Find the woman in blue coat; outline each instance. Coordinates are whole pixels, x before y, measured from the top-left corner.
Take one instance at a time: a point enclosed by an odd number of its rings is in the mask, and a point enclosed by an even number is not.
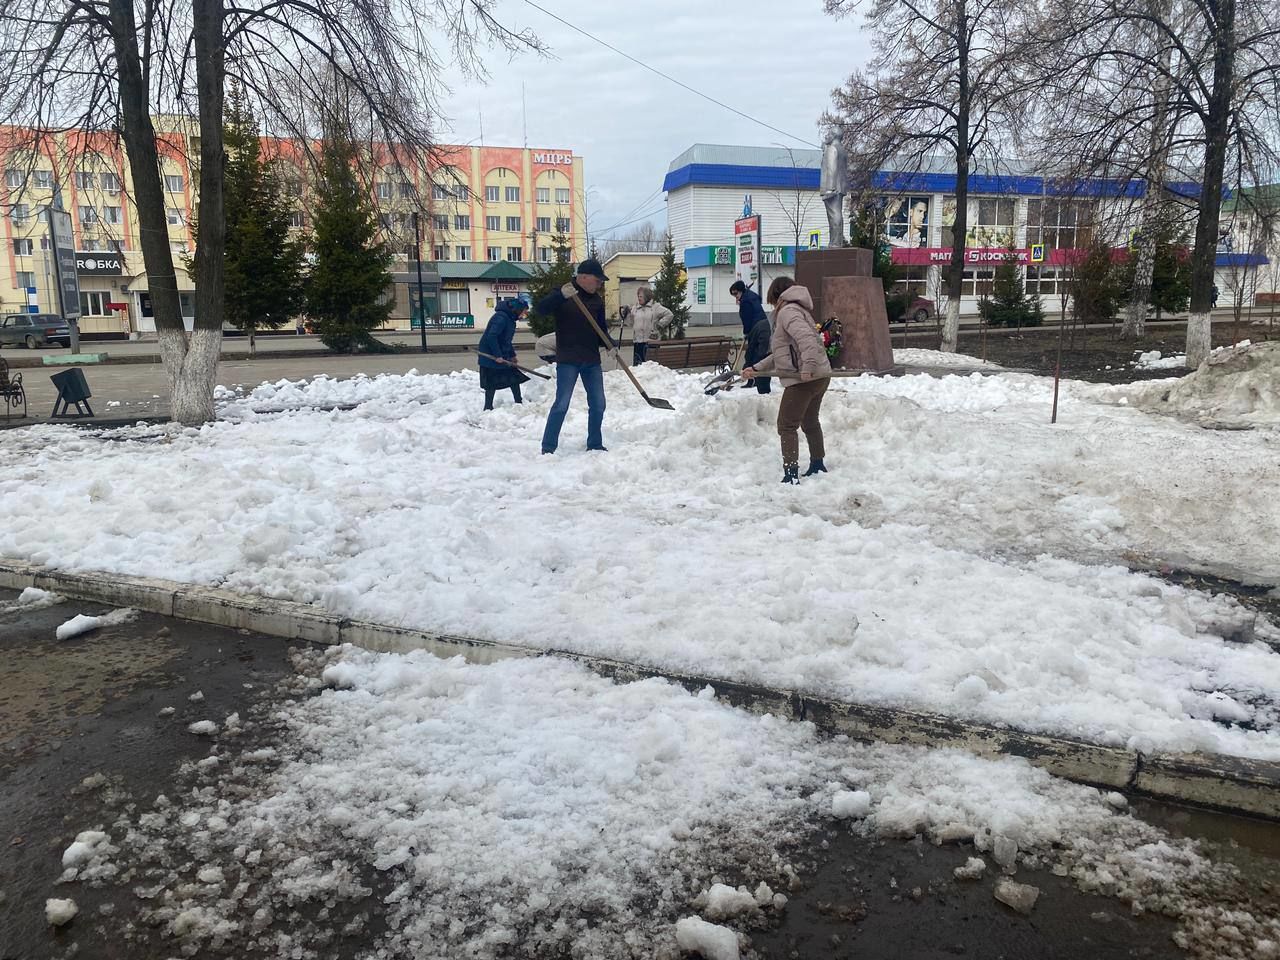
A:
[[[485,411],[492,410],[495,393],[499,390],[510,388],[516,404],[522,403],[520,385],[530,379],[513,366],[517,358],[513,343],[517,321],[527,313],[528,305],[519,299],[508,299],[500,302],[477,347],[478,353],[490,355],[478,358],[481,385],[485,394]]]

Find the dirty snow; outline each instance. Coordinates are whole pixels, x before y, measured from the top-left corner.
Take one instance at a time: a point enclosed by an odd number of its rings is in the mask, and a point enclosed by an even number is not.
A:
[[[899,365],[911,367],[955,368],[992,370],[1003,370],[1003,365],[974,356],[953,352],[947,352],[918,348],[893,348],[894,362]]]
[[[114,442],[68,428],[42,427],[0,435],[0,449],[15,466],[0,481],[0,497],[41,479],[51,510],[0,524],[0,553],[66,569],[158,576],[311,603],[344,616],[631,660],[662,668],[794,688],[811,694],[930,710],[1141,749],[1205,750],[1280,759],[1274,691],[1280,687],[1277,627],[1234,602],[1130,572],[1125,565],[1171,563],[1280,582],[1279,433],[1211,431],[1115,405],[1090,384],[1065,383],[1058,426],[1049,426],[1049,381],[1026,375],[864,378],[836,382],[824,406],[831,474],[784,491],[777,482],[776,395],[705,397],[701,378],[646,365],[645,388],[675,401],[677,413],[650,409],[621,376],[608,375],[607,457],[583,455],[584,406],[573,406],[557,457],[540,457],[537,448],[550,392],[543,382],[527,384],[528,403],[482,415],[475,373],[270,383],[219,407],[224,420],[197,430],[175,427],[117,430]],[[203,478],[199,498],[178,493],[192,476]],[[285,413],[254,413],[267,400]],[[324,403],[356,408],[316,412]]]
[[[1153,412],[1162,413],[1198,422],[1231,426],[1280,426],[1280,340],[1255,344],[1244,341],[1232,348],[1217,348],[1197,370],[1177,380],[1164,380],[1112,389],[1111,394],[1116,397],[1124,396],[1132,404]]]
[[[62,926],[70,922],[79,912],[76,903],[71,899],[50,898],[46,900],[45,913],[47,922],[53,926]]]
[[[189,767],[194,780],[127,824],[126,846],[147,923],[161,926],[185,955],[232,945],[241,957],[324,957],[329,914],[364,930],[368,896],[385,903],[386,931],[369,952],[386,960],[420,956],[425,942],[439,958],[508,956],[516,944],[528,954],[668,960],[693,935],[708,949],[729,950],[730,937],[689,922],[693,913],[719,916],[737,946],[735,928],[763,909],[783,910],[795,870],[778,852],[827,823],[838,791],[865,790],[872,809],[851,828],[875,836],[915,836],[1009,852],[1009,869],[1050,866],[1085,889],[1175,917],[1202,957],[1225,935],[1247,957],[1255,942],[1280,937],[1280,921],[1238,907],[1224,915],[1213,886],[1233,876],[1204,857],[1197,846],[1114,810],[1100,791],[1056,779],[1020,759],[982,760],[964,752],[821,739],[811,725],[751,714],[659,679],[617,685],[565,660],[520,658],[482,667],[416,653],[380,654],[349,647],[298,654],[304,673],[287,702],[269,701],[260,712],[277,755],[266,764],[232,752],[214,768]],[[321,924],[306,919],[322,904]],[[291,935],[280,941],[272,921]]]
[[[94,616],[79,614],[60,625],[55,632],[56,640],[64,640],[106,627],[120,625],[131,622],[137,618],[138,612],[131,608],[119,608],[101,616]]]
[[[706,960],[739,960],[739,949],[736,935],[731,929],[705,921],[697,917],[688,917],[680,920],[676,927],[677,944],[682,950],[699,955]]]

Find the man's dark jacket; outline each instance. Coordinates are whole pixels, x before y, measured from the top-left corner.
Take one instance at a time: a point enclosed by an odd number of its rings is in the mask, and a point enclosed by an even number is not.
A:
[[[616,347],[607,334],[604,302],[599,293],[589,294],[572,281],[540,301],[536,307],[538,314],[555,317],[556,349],[556,362],[587,365],[600,363],[599,350],[602,346],[611,350]],[[575,291],[579,301],[588,309],[605,335],[604,339],[597,335],[571,296]]]

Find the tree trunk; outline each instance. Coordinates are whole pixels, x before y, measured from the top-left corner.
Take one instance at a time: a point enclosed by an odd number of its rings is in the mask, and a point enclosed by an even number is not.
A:
[[[149,112],[148,81],[144,76],[138,44],[138,29],[131,0],[110,0],[109,13],[119,78],[119,104],[121,116],[121,133],[131,168],[144,264],[162,358],[172,393],[177,391],[182,356],[171,347],[175,338],[185,342],[175,271],[168,239],[168,228],[155,133]]]
[[[1234,29],[1235,0],[1221,0],[1214,38],[1215,53],[1213,86],[1204,127],[1205,160],[1192,260],[1192,291],[1186,338],[1186,367],[1195,369],[1209,357],[1212,343],[1211,310],[1229,124],[1232,105],[1232,85],[1234,73],[1235,38]]]
[[[1145,335],[1145,322],[1147,307],[1150,300],[1156,250],[1163,224],[1159,214],[1166,173],[1166,130],[1169,90],[1168,72],[1171,65],[1172,46],[1168,46],[1161,54],[1161,68],[1156,78],[1155,105],[1150,132],[1146,189],[1138,224],[1138,247],[1133,286],[1121,335],[1122,339],[1136,339]],[[1169,22],[1170,0],[1156,0],[1154,15],[1158,22]],[[1156,32],[1158,45],[1160,35]]]
[[[956,34],[958,41],[957,75],[959,88],[958,92],[956,134],[956,206],[953,227],[952,255],[947,278],[947,307],[940,350],[944,352],[956,352],[958,348],[958,331],[967,226],[967,196],[970,155],[968,138],[971,94],[968,73],[969,38],[965,2],[960,0],[956,14]]]

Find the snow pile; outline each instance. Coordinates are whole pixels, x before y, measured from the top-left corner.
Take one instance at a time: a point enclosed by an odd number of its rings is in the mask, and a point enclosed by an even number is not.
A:
[[[111,857],[119,852],[119,848],[112,844],[109,834],[102,830],[89,830],[80,832],[62,855],[62,865],[64,870],[59,882],[70,882],[74,880],[93,882],[109,879],[117,874],[119,868],[111,862]]]
[[[953,368],[995,370],[1005,369],[1002,365],[976,357],[960,353],[939,351],[919,348],[894,348],[893,352],[894,362],[899,365],[914,367]]]
[[[1184,354],[1172,355],[1165,357],[1158,349],[1144,352],[1139,352],[1133,364],[1135,369],[1180,369],[1186,367],[1186,358]]]
[[[776,395],[703,396],[703,378],[646,365],[645,388],[676,403],[677,413],[649,409],[622,376],[608,375],[607,456],[584,456],[585,408],[573,406],[557,457],[538,455],[550,388],[541,381],[525,385],[528,402],[482,415],[474,373],[269,384],[221,407],[232,423],[118,431],[111,442],[62,427],[5,432],[0,450],[15,467],[0,478],[0,496],[16,495],[39,479],[51,510],[0,524],[0,553],[67,568],[156,576],[315,604],[342,616],[627,660],[667,670],[786,687],[822,696],[927,710],[1125,746],[1280,758],[1274,690],[1280,689],[1280,658],[1263,642],[1280,640],[1276,627],[1234,602],[1129,572],[1127,562],[1239,567],[1254,577],[1280,582],[1280,486],[1273,435],[1208,431],[1103,402],[1097,387],[1067,382],[1058,424],[1050,427],[1051,384],[1027,375],[859,378],[835,382],[824,405],[830,473],[786,491],[777,483]],[[351,411],[256,414],[263,399],[359,403]],[[103,489],[100,479],[129,476],[129,496]],[[175,493],[192,475],[203,479],[200,498]]]
[[[838,791],[832,798],[832,815],[837,818],[844,819],[865,817],[871,811],[871,797],[866,791]]]
[[[689,920],[693,911],[734,924],[787,902],[768,885],[789,883],[795,872],[776,852],[825,821],[836,793],[856,787],[871,796],[875,811],[855,829],[881,835],[921,832],[936,842],[971,841],[981,852],[999,844],[1010,866],[1049,866],[1088,889],[1184,919],[1192,945],[1213,942],[1229,923],[1240,947],[1280,935],[1280,919],[1255,919],[1245,903],[1223,916],[1215,886],[1231,876],[1202,857],[1197,847],[1112,809],[1100,791],[1055,779],[1019,759],[983,760],[964,753],[818,739],[812,725],[753,715],[660,680],[615,684],[555,658],[511,660],[483,667],[414,654],[376,654],[348,647],[299,655],[309,674],[320,672],[330,689],[313,696],[314,681],[305,677],[294,687],[298,699],[259,711],[275,733],[269,757],[260,747],[190,771],[197,780],[139,817],[126,839],[139,875],[158,879],[140,890],[149,923],[163,924],[186,954],[234,943],[240,955],[277,955],[272,923],[291,932],[290,949],[317,950],[337,922],[360,933],[368,896],[385,902],[386,931],[369,955],[416,957],[427,942],[439,958],[532,955],[671,957],[681,928],[700,938],[698,949],[728,949],[729,939]],[[722,879],[730,869],[747,881],[736,889]],[[323,903],[322,924],[306,919]]]
[[[94,616],[79,614],[62,624],[56,629],[55,634],[57,640],[64,640],[105,627],[116,626],[131,622],[137,618],[138,611],[131,608],[119,608],[101,616]]]
[[[698,954],[706,960],[739,960],[739,950],[737,936],[731,929],[707,922],[696,916],[680,919],[676,926],[677,945],[684,951]]]
[[[1126,388],[1130,402],[1145,409],[1204,423],[1230,425],[1280,425],[1280,340],[1253,344],[1245,341],[1233,348],[1217,349],[1196,371],[1174,382],[1163,382]]]
[[[206,719],[194,722],[188,725],[188,732],[201,736],[213,736],[217,734],[219,730],[218,724],[211,720]]]

